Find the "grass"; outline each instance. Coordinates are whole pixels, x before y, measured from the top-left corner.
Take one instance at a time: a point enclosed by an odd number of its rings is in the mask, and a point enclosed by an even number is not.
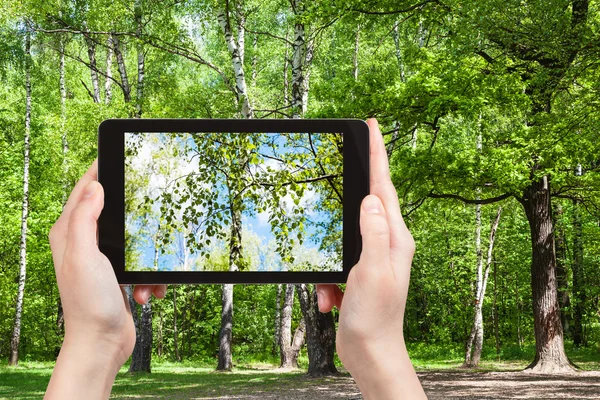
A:
[[[220,373],[214,371],[214,367],[194,366],[193,362],[176,363],[164,362],[153,363],[151,374],[145,373],[131,374],[127,372],[128,366],[122,367],[113,385],[112,398],[179,398],[183,399],[203,396],[210,398],[226,395],[234,396],[244,393],[274,392],[278,390],[284,390],[306,386],[305,370],[287,371],[278,371],[273,365],[257,364],[243,365],[234,369],[233,373]],[[22,362],[16,367],[8,367],[4,361],[0,367],[0,399],[39,399],[43,397],[54,366],[54,362]],[[311,380],[314,384],[324,383],[324,380]]]
[[[407,344],[410,357],[416,370],[424,370],[456,369],[462,366],[464,359],[464,350],[463,346],[417,343]],[[521,346],[511,345],[502,346],[500,355],[497,355],[493,346],[484,346],[484,350],[478,371],[518,371],[527,367],[533,360],[535,353],[535,345],[532,343]],[[588,347],[577,348],[570,342],[565,342],[565,349],[569,359],[582,370],[600,370],[600,345],[592,345]]]
[[[286,371],[278,371],[272,360],[259,357],[254,361],[250,359],[239,360],[233,373],[219,373],[214,371],[215,360],[194,361],[188,360],[178,363],[162,360],[153,360],[152,373],[129,374],[127,364],[120,370],[113,387],[112,398],[184,399],[192,397],[209,399],[227,395],[234,397],[246,393],[286,393],[287,390],[307,387],[306,370]],[[0,360],[0,399],[42,399],[54,366],[54,362],[23,361],[16,367],[8,367],[6,360]],[[461,346],[413,344],[409,344],[408,348],[416,371],[451,370],[461,367],[464,355]],[[517,371],[526,367],[533,358],[534,352],[533,344],[520,347],[504,346],[498,360],[493,347],[486,346],[478,371]],[[567,342],[566,349],[571,360],[583,370],[600,370],[600,352],[598,346],[577,349]],[[310,379],[310,385],[328,385],[327,379]],[[307,366],[302,361],[301,366]]]

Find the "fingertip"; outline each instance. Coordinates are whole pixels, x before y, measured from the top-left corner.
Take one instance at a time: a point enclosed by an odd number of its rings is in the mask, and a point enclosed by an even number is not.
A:
[[[335,285],[317,285],[317,297],[319,309],[320,313],[326,313],[332,310],[335,305],[335,295],[334,291]]]
[[[155,297],[160,299],[164,298],[166,294],[167,286],[165,285],[155,285],[153,288],[153,293]]]
[[[361,206],[362,211],[367,214],[383,214],[385,213],[382,201],[378,196],[372,194],[368,194],[363,200]]]
[[[378,122],[376,118],[369,118],[367,121],[368,126],[372,129],[374,129],[378,130],[379,128]]]
[[[142,305],[146,304],[152,292],[152,288],[146,285],[135,286],[133,295],[135,300],[138,304]]]

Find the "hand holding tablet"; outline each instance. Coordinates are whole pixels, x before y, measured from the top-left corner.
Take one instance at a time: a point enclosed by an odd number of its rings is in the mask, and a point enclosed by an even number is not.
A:
[[[369,138],[367,124],[358,120],[107,120],[99,128],[99,180],[105,190],[105,206],[99,221],[99,247],[112,263],[119,283],[285,283],[296,282],[329,283],[344,282],[352,266],[359,260],[361,244],[358,222],[360,202],[368,194]]]

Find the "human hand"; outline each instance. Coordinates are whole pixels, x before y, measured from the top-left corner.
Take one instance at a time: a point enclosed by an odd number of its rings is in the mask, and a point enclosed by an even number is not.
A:
[[[340,310],[337,338],[337,351],[341,361],[355,379],[365,398],[389,399],[414,398],[425,397],[408,356],[403,338],[403,319],[409,284],[411,264],[415,249],[414,241],[401,216],[397,194],[391,181],[385,146],[376,120],[370,119],[368,123],[370,130],[370,195],[363,200],[360,212],[360,225],[363,247],[359,262],[351,269],[347,281],[345,293],[336,285],[317,285],[317,291],[320,312],[328,312],[336,305]]]
[[[73,190],[60,217],[51,229],[49,237],[65,321],[65,339],[45,397],[77,397],[77,390],[81,389],[87,399],[109,388],[104,398],[108,397],[115,376],[119,369],[132,353],[136,338],[135,329],[126,293],[119,285],[110,262],[99,250],[97,244],[97,221],[104,204],[104,194],[102,186],[97,182],[97,162],[95,161]],[[158,298],[165,297],[166,285],[149,286],[135,286],[134,297],[140,305],[147,301],[152,292]],[[103,376],[109,381],[95,391],[91,389],[91,385],[100,384]],[[92,376],[85,375],[87,361]],[[80,374],[80,380],[75,379],[74,374]],[[85,385],[86,379],[91,380]]]

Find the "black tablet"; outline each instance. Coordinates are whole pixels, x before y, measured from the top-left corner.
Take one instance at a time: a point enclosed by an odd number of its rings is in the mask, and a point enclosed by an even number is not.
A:
[[[352,266],[359,260],[361,249],[359,210],[362,199],[369,193],[369,132],[366,123],[360,120],[291,120],[113,119],[100,124],[98,137],[99,181],[105,190],[105,205],[98,222],[99,248],[110,259],[120,284],[204,283],[344,283]]]

